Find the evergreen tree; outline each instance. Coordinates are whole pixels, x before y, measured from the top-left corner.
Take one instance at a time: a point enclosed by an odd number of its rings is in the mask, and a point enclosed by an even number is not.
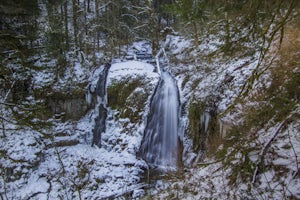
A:
[[[34,56],[37,54],[36,49],[38,46],[38,24],[37,19],[39,15],[39,9],[37,0],[26,0],[22,1],[12,0],[6,0],[1,2],[0,13],[0,47],[1,73],[3,72],[0,78],[4,85],[4,90],[12,89],[14,100],[18,100],[22,96],[26,94],[31,76],[31,69],[33,68]]]

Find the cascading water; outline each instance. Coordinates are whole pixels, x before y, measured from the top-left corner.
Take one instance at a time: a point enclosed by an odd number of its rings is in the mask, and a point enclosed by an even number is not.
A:
[[[179,119],[179,94],[177,86],[175,81],[172,77],[168,72],[162,72],[160,81],[157,88],[152,100],[151,104],[150,111],[140,151],[141,155],[147,162],[150,166],[168,170],[176,169],[181,159],[179,151],[180,147],[180,141],[178,133]]]
[[[98,103],[98,111],[99,113],[95,120],[95,127],[93,130],[93,138],[92,145],[96,145],[101,148],[101,135],[106,129],[107,108],[107,95],[106,86],[107,78],[111,64],[106,64],[102,72],[99,77],[96,88],[96,92]]]

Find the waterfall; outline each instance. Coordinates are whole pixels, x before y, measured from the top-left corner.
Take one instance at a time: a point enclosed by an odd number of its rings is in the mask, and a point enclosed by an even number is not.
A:
[[[150,111],[140,151],[140,153],[144,160],[146,160],[150,166],[168,170],[177,168],[180,158],[179,148],[181,144],[178,133],[179,119],[179,94],[177,86],[175,81],[172,77],[168,72],[161,72],[161,79],[158,85],[155,93],[151,102]]]
[[[95,126],[93,130],[93,138],[92,145],[96,145],[101,148],[101,135],[106,129],[107,108],[107,95],[106,86],[107,78],[111,64],[106,64],[102,72],[99,77],[96,88],[96,92],[98,104],[98,115],[95,120]]]

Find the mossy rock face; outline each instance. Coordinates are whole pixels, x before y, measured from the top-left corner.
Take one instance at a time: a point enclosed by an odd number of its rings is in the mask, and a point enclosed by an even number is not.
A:
[[[115,80],[115,78],[107,89],[108,97],[108,104],[111,108],[120,112],[120,118],[129,118],[131,123],[141,123],[142,117],[142,112],[146,104],[146,102],[150,94],[151,88],[149,88],[149,80],[144,76],[132,77],[129,76],[121,80]]]
[[[189,128],[188,133],[189,137],[193,140],[193,150],[196,152],[209,150],[211,145],[215,145],[212,143],[215,141],[214,137],[218,136],[219,126],[217,115],[216,107],[212,107],[203,102],[199,101],[194,101],[190,104],[189,109]]]
[[[45,107],[43,113],[43,118],[48,118],[54,115],[62,117],[63,120],[67,120],[69,119],[76,120],[82,117],[87,111],[89,107],[86,102],[85,91],[83,85],[82,87],[64,88],[59,91],[53,91],[50,87],[39,90],[34,91],[35,98],[38,99],[44,100]]]
[[[132,93],[127,99],[125,103],[126,110],[123,110],[120,117],[123,118],[129,118],[132,123],[137,122],[141,123],[141,112],[142,112],[146,102],[148,95],[144,89],[142,88],[136,88]]]
[[[88,108],[85,98],[85,94],[84,92],[72,93],[68,94],[55,92],[53,95],[47,97],[47,105],[50,109],[53,114],[64,114],[63,118],[66,119],[78,119],[83,116],[86,112]]]
[[[205,142],[204,138],[205,136],[203,132],[200,128],[200,119],[201,115],[205,110],[204,104],[203,104],[199,102],[195,102],[190,104],[189,113],[189,135],[190,137],[193,141],[193,149],[194,151],[198,151],[203,148],[204,148],[204,142]]]

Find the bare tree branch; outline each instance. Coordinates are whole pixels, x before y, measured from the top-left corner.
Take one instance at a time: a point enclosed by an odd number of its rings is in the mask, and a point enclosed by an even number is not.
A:
[[[294,175],[295,178],[299,173],[299,169],[300,171],[298,161],[298,157],[293,144],[291,140],[290,133],[288,130],[288,134],[289,142],[293,151],[295,158],[296,165],[297,169],[296,173]]]

